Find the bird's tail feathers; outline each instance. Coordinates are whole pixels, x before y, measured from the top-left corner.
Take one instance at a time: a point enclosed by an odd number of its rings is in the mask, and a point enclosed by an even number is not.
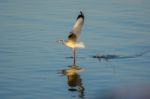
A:
[[[82,42],[77,42],[76,44],[76,48],[85,48],[85,44]]]

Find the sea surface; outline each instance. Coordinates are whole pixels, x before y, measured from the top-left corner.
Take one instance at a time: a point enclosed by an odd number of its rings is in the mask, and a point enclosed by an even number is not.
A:
[[[94,97],[106,97],[108,93],[114,90],[122,88],[131,88],[131,86],[149,86],[150,84],[150,0],[0,0],[0,99],[94,99]],[[85,23],[79,41],[85,42],[86,48],[82,49],[77,49],[77,58],[76,65],[83,70],[83,71],[68,75],[66,72],[72,65],[72,50],[56,42],[57,40],[66,39],[73,26],[80,11],[84,12],[85,18]],[[131,90],[136,90],[135,87]]]

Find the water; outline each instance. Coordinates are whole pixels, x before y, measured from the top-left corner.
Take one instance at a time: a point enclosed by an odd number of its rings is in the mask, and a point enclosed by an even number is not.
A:
[[[148,0],[97,0],[61,0],[43,0],[0,0],[0,72],[0,98],[3,99],[83,99],[81,98],[90,99],[94,97],[103,95],[104,90],[109,90],[126,86],[140,84],[141,86],[146,83],[150,84],[150,66],[149,68],[150,60],[150,21],[150,1]],[[85,23],[80,40],[84,42],[87,48],[77,50],[77,66],[84,68],[84,72],[72,76],[78,84],[80,90],[70,89],[67,76],[62,76],[57,71],[68,69],[71,64],[72,66],[72,59],[66,57],[71,57],[71,49],[65,47],[56,43],[56,40],[62,39],[66,39],[68,34],[70,31],[80,10],[84,11],[85,17]],[[99,62],[97,58],[90,57],[97,55],[102,56],[113,55],[127,58],[112,58],[107,60],[103,59]],[[143,53],[142,55],[135,57],[136,55]],[[127,57],[132,56],[134,57]]]

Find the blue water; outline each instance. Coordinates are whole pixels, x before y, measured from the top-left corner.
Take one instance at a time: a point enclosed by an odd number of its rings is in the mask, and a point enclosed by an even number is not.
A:
[[[0,99],[81,99],[79,98],[89,99],[94,96],[101,93],[101,91],[106,90],[125,85],[135,84],[150,83],[150,52],[150,4],[150,0],[77,0],[8,0],[0,0]],[[77,65],[85,69],[86,70],[78,75],[84,88],[83,92],[77,91],[73,91],[67,90],[70,88],[66,76],[61,76],[58,72],[59,70],[66,69],[72,64],[72,59],[67,57],[71,57],[71,49],[65,47],[57,43],[56,40],[62,39],[66,39],[71,29],[80,10],[82,10],[85,15],[85,24],[80,39],[85,43],[86,47],[85,49],[77,49]],[[145,53],[139,56],[130,58],[117,58],[105,60],[105,59],[100,60],[90,57],[96,55],[116,55],[125,57],[128,56],[135,56],[141,53]]]

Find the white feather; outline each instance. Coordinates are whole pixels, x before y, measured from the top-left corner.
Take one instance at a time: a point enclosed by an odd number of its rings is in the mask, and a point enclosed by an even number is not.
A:
[[[72,33],[76,34],[77,38],[79,37],[83,26],[84,20],[81,16],[79,19],[77,19],[76,23],[75,23],[71,32]]]

